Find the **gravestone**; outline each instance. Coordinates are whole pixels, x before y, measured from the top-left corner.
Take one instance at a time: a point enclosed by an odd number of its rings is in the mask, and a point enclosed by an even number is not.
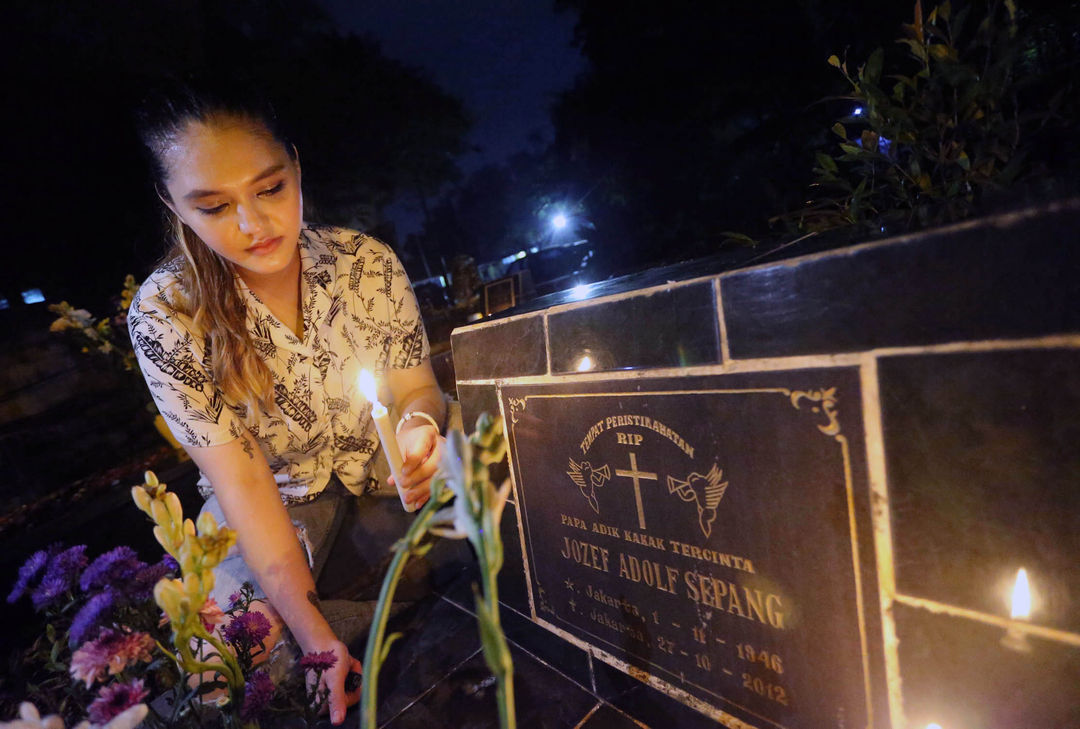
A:
[[[524,543],[527,578],[539,623],[695,708],[734,727],[863,727],[875,725],[874,699],[882,686],[870,667],[879,663],[880,630],[869,519],[858,369],[852,367],[737,375],[632,379],[501,387]]]

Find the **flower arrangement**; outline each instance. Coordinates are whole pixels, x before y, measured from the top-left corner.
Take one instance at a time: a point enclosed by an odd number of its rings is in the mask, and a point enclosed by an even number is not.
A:
[[[122,290],[116,302],[115,311],[111,316],[97,319],[86,309],[75,308],[66,301],[49,305],[49,310],[59,316],[50,324],[50,332],[65,333],[72,338],[83,353],[94,354],[103,358],[116,368],[128,372],[138,373],[133,347],[127,333],[127,323],[128,309],[138,288],[134,275],[125,276]]]
[[[27,699],[18,707],[18,718],[0,725],[12,729],[130,729],[140,722],[149,728],[221,725],[234,729],[257,729],[261,724],[298,716],[310,727],[329,699],[319,679],[338,660],[331,652],[306,654],[286,677],[275,682],[265,667],[271,624],[258,608],[253,587],[245,583],[222,608],[209,595],[214,585],[214,570],[235,543],[235,533],[204,512],[196,522],[184,518],[179,498],[150,471],[131,493],[136,506],[153,521],[153,534],[166,553],[158,563],[147,564],[129,546],[119,546],[90,561],[86,546],[53,547],[32,554],[20,569],[7,602],[28,598],[45,620],[45,629],[22,658]],[[483,414],[472,437],[451,431],[439,472],[433,480],[431,498],[394,548],[395,554],[382,588],[367,646],[361,711],[365,727],[374,727],[378,672],[396,635],[385,637],[389,606],[408,558],[428,552],[432,536],[469,539],[479,559],[482,591],[473,586],[484,656],[497,680],[500,721],[504,729],[515,727],[511,657],[499,620],[496,577],[504,559],[498,525],[511,486],[508,479],[496,490],[487,469],[506,453],[502,422]],[[0,713],[12,714],[11,707],[0,706]]]
[[[147,565],[129,546],[119,546],[89,561],[85,544],[67,548],[56,546],[32,554],[20,569],[7,602],[28,598],[45,620],[45,629],[22,658],[27,701],[19,707],[19,718],[0,726],[57,729],[80,722],[75,729],[127,729],[141,722],[148,727],[200,727],[212,724],[253,729],[269,718],[296,716],[312,724],[328,698],[319,687],[319,677],[337,661],[332,654],[310,654],[300,659],[300,670],[276,683],[259,664],[268,653],[269,620],[256,609],[253,586],[246,584],[230,597],[224,609],[208,596],[214,582],[212,571],[235,542],[235,534],[204,513],[197,524],[183,517],[179,499],[149,471],[143,484],[132,489],[133,501],[154,522],[154,535],[167,553],[159,562]],[[211,702],[210,694],[225,691]]]

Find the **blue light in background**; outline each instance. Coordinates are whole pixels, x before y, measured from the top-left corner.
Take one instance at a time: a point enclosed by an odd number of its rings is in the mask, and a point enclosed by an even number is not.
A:
[[[25,304],[30,304],[41,303],[45,301],[45,298],[39,288],[32,288],[22,292],[21,295]]]

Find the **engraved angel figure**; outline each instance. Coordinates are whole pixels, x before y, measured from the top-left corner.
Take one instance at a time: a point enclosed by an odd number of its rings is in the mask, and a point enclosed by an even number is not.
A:
[[[610,468],[607,464],[599,468],[595,468],[587,461],[583,461],[579,464],[569,458],[569,466],[570,470],[566,472],[578,487],[594,511],[599,514],[598,504],[595,493],[595,489],[602,486],[610,477]]]
[[[728,485],[727,481],[721,482],[722,476],[722,471],[715,462],[707,475],[702,475],[694,471],[684,480],[680,480],[668,475],[669,493],[675,493],[683,500],[689,502],[695,502],[698,511],[699,523],[706,537],[710,536],[712,523],[716,516],[716,509]]]

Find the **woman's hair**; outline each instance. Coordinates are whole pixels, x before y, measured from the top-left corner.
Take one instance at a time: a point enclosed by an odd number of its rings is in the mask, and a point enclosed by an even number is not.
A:
[[[246,327],[246,306],[236,284],[232,265],[209,247],[173,211],[166,209],[172,242],[162,262],[177,270],[181,289],[176,305],[181,312],[191,317],[199,330],[205,334],[213,379],[222,392],[234,402],[271,409],[273,401],[272,373],[253,345]],[[295,149],[284,133],[271,106],[257,97],[232,89],[224,92],[212,86],[188,81],[163,84],[145,96],[136,114],[136,128],[144,149],[155,189],[163,200],[169,200],[166,184],[169,171],[165,163],[166,154],[191,123],[241,122],[250,124],[254,132],[267,135],[282,145],[291,158],[295,158]]]

